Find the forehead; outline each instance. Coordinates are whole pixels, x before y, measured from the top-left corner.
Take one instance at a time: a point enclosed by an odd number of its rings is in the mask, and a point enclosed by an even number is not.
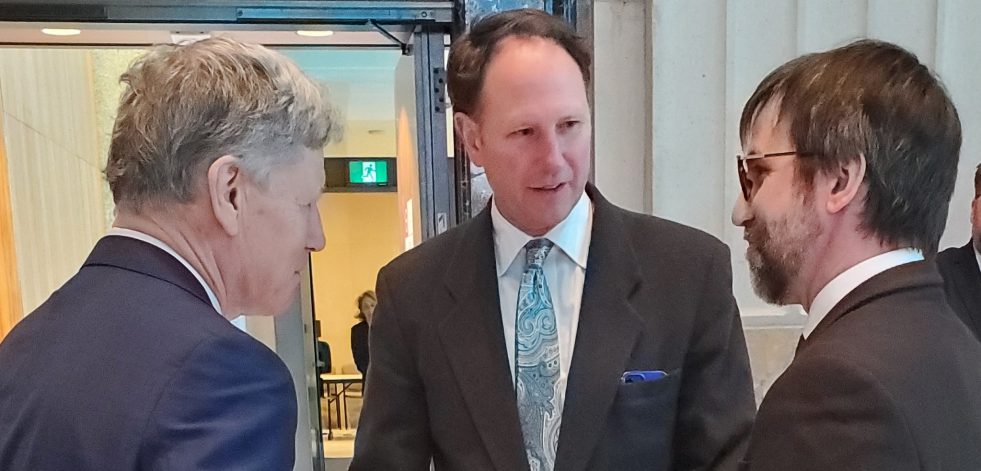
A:
[[[776,100],[771,100],[756,113],[749,130],[748,136],[744,136],[743,142],[744,152],[748,154],[783,152],[793,150],[793,146],[790,135],[789,120],[781,116],[780,102]]]
[[[564,103],[573,106],[580,106],[586,102],[585,83],[578,65],[569,53],[557,43],[549,39],[511,36],[501,41],[485,70],[485,75],[479,101],[481,111],[504,112],[512,109],[516,106],[526,105],[534,109],[548,102]]]

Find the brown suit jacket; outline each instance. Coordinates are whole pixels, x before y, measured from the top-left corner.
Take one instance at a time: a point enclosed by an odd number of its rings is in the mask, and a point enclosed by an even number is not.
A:
[[[745,468],[754,471],[825,471],[870,470],[981,471],[981,346],[951,310],[944,299],[943,282],[931,261],[909,263],[886,271],[866,281],[837,304],[802,345],[790,366],[768,391],[757,415]]]
[[[595,209],[577,339],[568,384],[555,467],[556,471],[734,469],[744,451],[753,416],[754,402],[748,357],[738,312],[732,295],[729,250],[716,239],[688,227],[616,208],[591,187],[586,188]],[[501,321],[490,213],[486,210],[475,219],[399,257],[380,272],[377,289],[379,301],[371,331],[371,381],[367,387],[351,471],[428,470],[431,458],[437,470],[472,471],[520,471],[528,469]],[[625,370],[663,370],[672,374],[653,383],[619,384]]]

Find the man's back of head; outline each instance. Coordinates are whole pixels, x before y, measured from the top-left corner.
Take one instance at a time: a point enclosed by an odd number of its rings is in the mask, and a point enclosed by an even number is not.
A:
[[[267,48],[218,37],[189,44],[157,46],[135,62],[120,78],[125,86],[110,145],[108,162],[105,172],[117,206],[116,227],[140,231],[162,241],[189,262],[213,290],[226,316],[281,313],[292,300],[296,273],[302,270],[307,253],[323,247],[323,236],[316,204],[323,183],[322,148],[337,126],[324,89],[301,72],[291,60]]]

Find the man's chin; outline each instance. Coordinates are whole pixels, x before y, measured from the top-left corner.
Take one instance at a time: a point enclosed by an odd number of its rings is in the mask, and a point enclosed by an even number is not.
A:
[[[788,281],[785,279],[759,265],[754,265],[750,262],[751,282],[754,291],[765,303],[776,305],[783,305],[794,304],[789,300]]]

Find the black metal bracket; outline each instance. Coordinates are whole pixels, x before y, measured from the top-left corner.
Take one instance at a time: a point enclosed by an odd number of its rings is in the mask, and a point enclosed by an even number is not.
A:
[[[411,55],[411,45],[398,39],[398,38],[382,27],[377,21],[372,19],[373,20],[369,20],[369,24],[377,30],[383,35],[391,41],[397,44],[401,48],[402,55],[407,56]]]
[[[445,67],[432,67],[433,98],[434,112],[439,113],[445,113],[447,108],[446,103],[446,83],[447,73]]]

